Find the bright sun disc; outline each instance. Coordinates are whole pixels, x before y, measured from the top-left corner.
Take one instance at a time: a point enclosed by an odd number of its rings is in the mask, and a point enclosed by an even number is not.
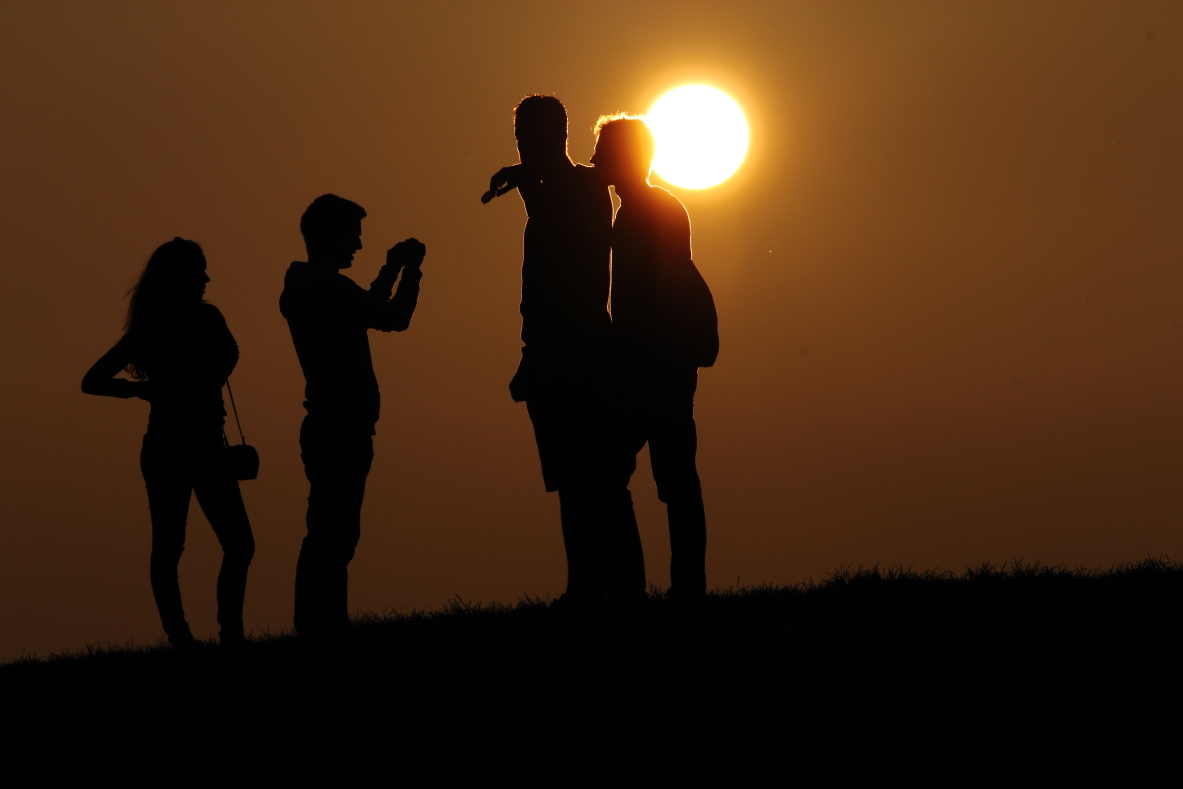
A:
[[[689,85],[672,90],[661,97],[649,111],[645,120],[656,138],[656,152],[653,167],[664,180],[681,187],[699,189],[718,184],[734,173],[745,157],[749,141],[748,126],[742,110],[731,98],[717,89],[702,85]]]

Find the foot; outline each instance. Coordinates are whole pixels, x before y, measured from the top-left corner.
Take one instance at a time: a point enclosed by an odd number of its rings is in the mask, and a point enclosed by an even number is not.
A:
[[[628,592],[616,592],[608,594],[608,604],[613,608],[619,610],[639,610],[645,607],[649,599],[647,593],[640,590]]]
[[[675,587],[671,587],[667,592],[667,599],[677,607],[690,610],[698,610],[705,606],[706,599],[706,594],[704,590],[695,589],[688,591]]]
[[[603,596],[586,593],[574,593],[567,591],[550,604],[550,609],[564,614],[573,613],[584,613],[600,609],[604,604]]]
[[[194,649],[196,645],[196,641],[189,630],[173,633],[168,635],[169,644],[175,651],[188,651]]]
[[[344,624],[338,623],[334,625],[318,624],[314,625],[308,624],[296,628],[297,639],[302,643],[318,645],[335,645],[342,644],[348,641],[352,632],[348,623]]]

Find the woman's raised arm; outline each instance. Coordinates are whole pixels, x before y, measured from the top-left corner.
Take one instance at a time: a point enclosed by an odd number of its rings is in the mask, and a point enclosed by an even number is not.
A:
[[[131,354],[125,336],[118,342],[93,365],[83,378],[81,386],[83,393],[94,395],[122,398],[142,397],[146,399],[148,383],[115,378],[131,361]]]

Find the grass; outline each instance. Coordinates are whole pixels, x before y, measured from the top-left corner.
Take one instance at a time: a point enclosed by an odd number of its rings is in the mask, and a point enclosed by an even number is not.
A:
[[[587,616],[565,615],[532,598],[513,606],[453,603],[440,611],[358,617],[347,642],[310,648],[289,635],[258,637],[236,652],[207,644],[184,656],[162,647],[97,649],[0,666],[0,695],[7,717],[26,720],[30,735],[53,721],[94,714],[149,741],[166,731],[201,737],[231,731],[291,754],[310,748],[400,748],[408,759],[428,748],[453,747],[459,761],[481,743],[522,741],[562,743],[605,758],[664,749],[698,757],[704,766],[735,762],[737,749],[764,756],[893,742],[898,754],[934,743],[1008,743],[1009,753],[1045,741],[1052,732],[1076,731],[1077,746],[1104,730],[1110,739],[1151,723],[1153,708],[1168,710],[1181,700],[1179,680],[1183,656],[1183,566],[1164,560],[1149,560],[1100,572],[1017,564],[949,573],[874,568],[841,570],[817,583],[724,590],[711,594],[700,611],[685,611],[656,593],[642,610]]]

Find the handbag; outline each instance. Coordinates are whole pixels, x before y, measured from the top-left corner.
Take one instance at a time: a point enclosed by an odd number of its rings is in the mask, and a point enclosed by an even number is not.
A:
[[[223,434],[225,450],[224,455],[226,468],[233,479],[241,481],[246,480],[252,480],[257,478],[260,462],[257,450],[245,442],[245,437],[243,433],[231,387],[227,378],[226,385],[230,398],[241,443],[236,445],[230,444],[224,429]]]

